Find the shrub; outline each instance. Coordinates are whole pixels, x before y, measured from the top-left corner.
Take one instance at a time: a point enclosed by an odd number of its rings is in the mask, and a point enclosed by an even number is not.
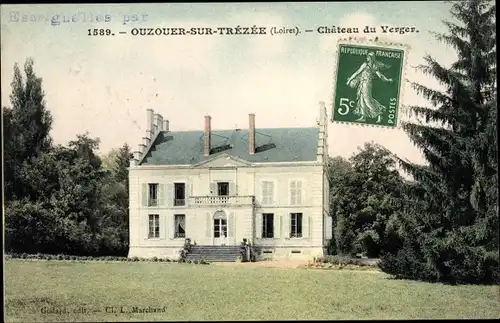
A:
[[[25,253],[22,253],[20,256],[21,259],[27,259],[28,257],[29,256]]]
[[[131,258],[131,262],[132,261],[136,262],[139,261],[139,258],[136,256],[135,256]]]
[[[151,259],[153,262],[158,262],[158,258],[156,256]]]

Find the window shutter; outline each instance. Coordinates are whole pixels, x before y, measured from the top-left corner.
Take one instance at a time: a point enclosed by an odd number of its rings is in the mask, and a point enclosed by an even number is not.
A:
[[[161,241],[162,240],[165,240],[167,236],[168,231],[167,222],[168,215],[161,215],[160,213],[159,218],[159,228],[160,232],[159,232]]]
[[[290,203],[291,205],[295,205],[296,203],[296,183],[295,181],[291,181],[290,184],[289,195],[290,193]]]
[[[140,225],[140,229],[141,235],[144,240],[146,240],[148,239],[149,229],[149,216],[144,216],[146,217],[140,217],[139,219]]]
[[[332,217],[327,215],[325,221],[325,235],[326,239],[332,239],[333,237],[333,232]]]
[[[217,186],[216,183],[212,182],[210,184],[210,191],[211,191],[209,195],[216,195],[218,194],[217,190]]]
[[[256,216],[256,237],[258,238],[262,238],[262,231],[263,219],[263,215],[259,213],[257,213]]]
[[[165,194],[166,201],[166,205],[170,207],[173,205],[174,193],[174,184],[170,183],[165,186],[167,186]]]
[[[166,224],[168,236],[169,239],[173,239],[174,238],[175,228],[175,215],[173,214],[169,214],[167,215],[166,216],[167,224]]]
[[[302,204],[302,183],[301,181],[297,181],[295,185],[296,195],[296,204]]]
[[[274,182],[269,182],[269,202],[267,203],[272,204],[276,203],[275,202],[274,197]]]
[[[210,238],[212,234],[212,217],[210,212],[207,212],[206,217],[206,237]]]
[[[165,196],[166,198],[165,185],[163,184],[159,184],[158,187],[158,205],[160,206],[164,206],[165,204]]]
[[[143,183],[142,186],[142,193],[141,191],[142,199],[142,204],[143,206],[147,206],[148,204],[148,185],[147,183]]]
[[[274,229],[273,227],[274,233],[274,238],[278,239],[280,238],[281,222],[281,216],[276,214],[274,216]]]
[[[310,228],[310,217],[307,215],[303,214],[302,217],[302,237],[305,238],[309,238]]]
[[[234,182],[229,182],[229,195],[233,196],[237,195],[236,188],[236,186]]]
[[[283,232],[285,239],[290,239],[291,229],[291,217],[289,213],[285,215],[284,214],[283,228]]]
[[[234,216],[234,212],[230,212],[229,216],[228,217],[228,224],[227,222],[228,228],[228,237],[234,238],[234,224],[235,220]]]

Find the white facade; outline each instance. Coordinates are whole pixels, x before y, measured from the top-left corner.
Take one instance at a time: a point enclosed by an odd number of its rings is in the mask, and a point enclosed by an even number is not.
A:
[[[326,173],[327,150],[326,143],[326,112],[322,104],[322,117],[318,124],[320,128],[316,161],[298,162],[252,163],[222,152],[195,165],[139,165],[139,161],[132,161],[129,171],[130,191],[129,223],[130,227],[130,247],[129,256],[178,258],[186,237],[198,245],[239,245],[245,238],[261,249],[261,258],[284,259],[310,259],[323,255],[325,246],[331,237],[331,223],[328,216],[329,202],[329,188]],[[159,124],[159,130],[165,129]]]

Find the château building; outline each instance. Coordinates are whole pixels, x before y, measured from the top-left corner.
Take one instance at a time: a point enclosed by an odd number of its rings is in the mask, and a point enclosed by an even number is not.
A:
[[[147,131],[143,141],[130,164],[129,173],[130,204],[129,209],[130,241],[129,257],[157,257],[178,258],[186,238],[200,246],[239,245],[245,239],[261,249],[260,258],[277,259],[307,259],[322,256],[331,234],[331,223],[329,215],[329,187],[327,179],[327,164],[328,158],[326,109],[324,103],[320,103],[320,119],[314,127],[300,128],[256,128],[255,114],[249,114],[249,129],[213,130],[211,116],[205,116],[203,131],[171,131],[168,121],[151,109],[147,110]]]

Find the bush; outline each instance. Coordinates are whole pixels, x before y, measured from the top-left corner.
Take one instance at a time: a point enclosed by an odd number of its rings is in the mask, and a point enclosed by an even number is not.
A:
[[[429,252],[429,254],[422,253],[418,247],[412,246],[406,244],[403,248],[395,253],[387,253],[382,256],[379,265],[381,270],[397,279],[407,279],[431,282],[439,282],[455,284],[499,284],[499,258],[498,251],[494,252],[488,252],[483,249],[470,247],[460,248],[453,250],[446,254],[439,254],[435,256]]]

